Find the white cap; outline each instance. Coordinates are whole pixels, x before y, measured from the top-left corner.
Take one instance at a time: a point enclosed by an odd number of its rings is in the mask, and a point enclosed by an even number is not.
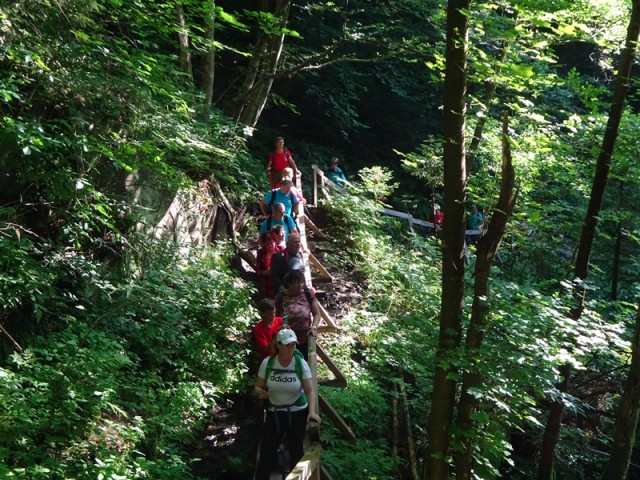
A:
[[[287,345],[291,343],[296,342],[297,344],[297,339],[296,335],[294,331],[290,329],[283,329],[278,332],[277,337],[277,342],[284,344],[282,345]]]

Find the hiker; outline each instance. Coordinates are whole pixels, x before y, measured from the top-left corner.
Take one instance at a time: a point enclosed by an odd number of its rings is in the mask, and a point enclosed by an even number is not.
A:
[[[281,203],[276,203],[273,207],[273,212],[269,217],[262,222],[260,229],[260,235],[264,234],[264,233],[273,229],[276,225],[280,225],[283,227],[285,234],[285,240],[289,237],[291,233],[298,232],[297,224],[293,218],[285,214],[285,206]]]
[[[275,299],[276,315],[286,316],[288,325],[296,333],[298,345],[298,349],[303,355],[306,360],[308,357],[308,342],[307,337],[310,335],[316,335],[321,316],[320,307],[315,295],[315,290],[311,287],[307,287],[304,273],[298,270],[292,270],[285,275],[282,283],[283,287],[277,294]]]
[[[279,136],[274,139],[274,149],[268,154],[266,167],[269,177],[269,181],[272,189],[275,189],[280,182],[284,174],[284,169],[290,166],[293,170],[294,176],[291,178],[296,178],[297,172],[297,167],[289,150],[284,147],[284,137]]]
[[[276,333],[276,354],[263,360],[260,366],[255,387],[257,397],[268,401],[266,416],[266,424],[262,435],[260,453],[255,480],[269,480],[271,471],[276,464],[276,455],[282,439],[286,433],[289,456],[289,469],[293,469],[304,454],[303,444],[307,421],[313,420],[320,423],[320,418],[316,413],[316,402],[311,372],[308,363],[296,353],[296,335],[292,330],[285,328]]]
[[[339,167],[339,159],[336,157],[332,157],[329,163],[329,169],[325,173],[326,178],[327,178],[335,184],[340,187],[344,187],[346,182],[346,178],[343,172]]]
[[[282,325],[283,320],[281,316],[275,316],[275,303],[273,299],[265,298],[257,302],[257,306],[261,320],[253,327],[253,334],[260,356],[261,361],[265,358],[274,354],[274,340]]]
[[[272,190],[268,191],[260,201],[259,204],[261,211],[264,217],[268,217],[272,213],[272,209],[275,203],[281,203],[285,205],[285,214],[295,217],[294,213],[297,211],[297,207],[299,200],[295,193],[291,191],[292,183],[291,179],[287,177],[283,177],[280,183],[280,187]]]
[[[259,290],[262,295],[268,298],[274,298],[275,294],[271,278],[271,264],[273,255],[279,251],[285,250],[277,245],[277,234],[270,230],[263,233],[260,237],[259,241],[260,247],[257,251],[256,260],[256,272],[259,282]]]
[[[285,230],[283,225],[275,225],[271,230],[276,236],[276,243],[277,247],[282,247],[278,249],[280,251],[284,250],[286,247],[286,239],[287,235],[285,234]]]
[[[434,207],[434,211],[431,218],[432,222],[433,223],[436,230],[436,232],[438,232],[442,229],[443,225],[444,218],[444,214],[441,210],[441,208],[439,204],[434,204],[433,209]]]
[[[272,258],[271,267],[272,283],[277,295],[285,276],[290,270],[298,270],[304,273],[305,269],[304,259],[301,250],[301,239],[299,233],[296,232],[289,234],[286,243],[286,248],[281,252],[276,253]]]
[[[294,185],[290,186],[290,190],[298,200],[298,201],[303,203],[303,205],[307,203],[303,196],[300,190]],[[285,168],[284,173],[283,179],[288,178],[293,179],[295,184],[295,179],[292,168],[288,167],[289,168]],[[280,187],[281,183],[277,185],[277,189]]]
[[[483,215],[478,209],[477,204],[471,204],[471,212],[467,215],[466,226],[466,230],[473,230],[477,231],[481,230],[484,219]],[[465,238],[467,245],[475,245],[483,235],[480,231],[479,233],[467,234]]]

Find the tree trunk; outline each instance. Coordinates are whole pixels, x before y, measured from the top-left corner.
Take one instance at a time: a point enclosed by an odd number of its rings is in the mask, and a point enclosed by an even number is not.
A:
[[[514,192],[515,176],[508,137],[508,118],[505,113],[503,121],[502,134],[503,156],[501,189],[498,201],[486,233],[479,242],[476,253],[476,259],[474,293],[471,318],[466,337],[465,352],[469,360],[473,359],[482,344],[490,308],[489,299],[489,288],[490,268],[503,237],[507,223],[515,205],[516,196]],[[473,415],[477,408],[478,402],[475,396],[470,393],[470,389],[480,387],[482,383],[482,377],[478,369],[470,365],[463,375],[461,393],[458,406],[457,427],[460,437],[461,450],[455,456],[456,472],[456,480],[470,480],[472,476],[473,451],[471,437],[465,433],[473,431],[474,426]]]
[[[614,250],[614,255],[612,269],[611,289],[610,298],[613,302],[617,300],[618,292],[618,287],[620,267],[621,246],[622,242],[623,231],[622,226],[622,222],[618,222],[616,229],[616,240]]]
[[[407,456],[409,463],[410,480],[419,480],[417,466],[415,442],[413,437],[411,417],[410,417],[409,404],[406,393],[404,376],[401,371],[400,378],[399,389],[403,407],[407,441]]]
[[[614,150],[625,102],[631,68],[635,55],[636,46],[640,30],[640,0],[634,0],[624,48],[621,53],[619,69],[616,79],[612,102],[602,146],[598,160],[588,207],[579,242],[575,271],[575,279],[585,280],[588,274],[590,256],[611,161]],[[552,474],[553,466],[553,453],[558,440],[564,405],[562,401],[558,399],[551,408],[544,432],[537,478],[541,480],[549,480]],[[573,319],[578,320],[584,308],[586,291],[583,286],[576,290],[576,296],[578,303],[571,313]],[[569,365],[565,365],[561,370],[560,390],[568,388],[571,369]]]
[[[204,60],[202,81],[201,85],[201,89],[205,95],[203,114],[207,114],[212,104],[215,74],[215,55],[216,51],[215,46],[215,21],[216,17],[215,4],[215,0],[211,0],[210,5],[210,11],[206,21],[207,25],[206,40],[208,47]]]
[[[449,454],[451,429],[455,404],[456,382],[451,376],[456,370],[451,356],[460,345],[464,296],[464,252],[465,212],[464,205],[466,189],[465,134],[468,17],[465,13],[469,8],[469,0],[449,0],[447,14],[446,64],[445,69],[443,134],[444,138],[444,199],[445,219],[443,227],[443,259],[441,307],[438,348],[431,408],[428,421],[428,444],[425,461],[426,477],[433,480],[443,480],[449,478],[449,466],[447,460]]]
[[[266,104],[280,60],[284,42],[284,33],[268,34],[260,29],[252,54],[243,83],[236,100],[235,117],[238,123],[252,127],[255,126]],[[290,0],[275,0],[273,14],[277,20],[277,24],[272,26],[272,30],[279,30],[286,26],[290,7]],[[268,11],[268,2],[264,2],[263,10]]]
[[[188,74],[191,79],[193,78],[191,55],[189,45],[189,34],[183,4],[181,3],[177,3],[176,8],[176,12],[178,23],[180,26],[180,31],[178,32],[179,48],[179,55],[180,67],[182,71]]]
[[[632,356],[631,363],[624,389],[616,421],[616,426],[611,453],[609,459],[602,476],[602,480],[625,480],[635,440],[635,433],[638,421],[640,409],[640,304],[636,317],[635,334],[632,340]]]

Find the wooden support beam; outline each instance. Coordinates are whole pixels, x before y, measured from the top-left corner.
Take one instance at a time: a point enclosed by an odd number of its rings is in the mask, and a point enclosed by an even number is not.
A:
[[[321,411],[329,417],[329,418],[342,434],[345,439],[352,443],[356,443],[356,438],[354,433],[338,413],[327,401],[320,393],[318,396],[320,408]]]
[[[335,323],[326,310],[321,304],[319,304],[322,318],[326,322],[328,326],[332,327],[337,330],[339,330],[338,329]]]
[[[320,345],[316,343],[316,351],[317,355],[322,359],[324,363],[333,374],[338,382],[343,383],[345,387],[347,384],[347,380],[345,376],[335,364],[331,359],[326,352]]]
[[[286,480],[320,480],[320,465],[322,449],[321,444],[314,444],[308,448],[301,460],[297,463],[296,467],[292,470],[286,478]]]
[[[307,227],[320,239],[324,239],[326,238],[322,232],[305,213],[304,218],[304,222]]]
[[[325,465],[321,465],[321,480],[333,480],[333,479],[326,470],[324,466]]]
[[[333,277],[332,276],[321,263],[312,253],[308,253],[308,257],[310,265],[314,266],[316,269],[324,279],[331,281],[333,281]]]

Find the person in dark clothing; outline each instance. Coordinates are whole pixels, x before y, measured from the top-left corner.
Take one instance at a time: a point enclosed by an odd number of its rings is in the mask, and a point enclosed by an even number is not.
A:
[[[276,293],[276,295],[282,285],[282,281],[287,272],[291,270],[298,270],[304,272],[305,268],[304,259],[301,250],[301,239],[299,233],[295,232],[288,235],[285,250],[277,253],[273,255],[271,265],[272,284]]]

